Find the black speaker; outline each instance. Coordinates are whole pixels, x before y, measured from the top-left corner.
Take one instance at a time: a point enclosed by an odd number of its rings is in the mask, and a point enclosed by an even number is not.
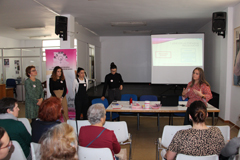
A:
[[[60,38],[63,38],[63,40],[67,40],[67,30],[68,18],[63,16],[56,16],[55,19],[55,33],[57,36],[58,34]]]
[[[214,12],[212,16],[212,31],[215,32],[219,33],[220,32],[225,32],[226,28],[226,12]]]

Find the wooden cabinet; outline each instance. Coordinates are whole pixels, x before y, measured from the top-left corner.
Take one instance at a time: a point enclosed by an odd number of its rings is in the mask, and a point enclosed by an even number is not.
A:
[[[5,96],[6,98],[6,85],[4,84],[0,84],[0,99],[4,98]]]

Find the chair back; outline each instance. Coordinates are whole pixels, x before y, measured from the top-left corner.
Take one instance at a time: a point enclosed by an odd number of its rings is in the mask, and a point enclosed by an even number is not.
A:
[[[119,142],[123,142],[127,140],[128,140],[129,136],[127,125],[127,123],[125,121],[111,122],[106,121],[104,126],[102,126],[110,130],[113,130],[115,134],[118,141]]]
[[[140,101],[158,101],[158,100],[157,96],[153,95],[143,95],[140,97]]]
[[[79,134],[80,130],[80,129],[82,126],[86,126],[91,125],[89,121],[87,120],[79,120],[77,121],[78,127],[78,132],[77,132],[76,127],[76,121],[74,120],[67,120],[67,124],[71,125],[74,129],[76,131],[74,132]]]
[[[30,146],[31,144],[31,150],[32,160],[40,160],[41,159],[40,150],[41,144],[37,143],[31,142]]]
[[[105,108],[107,108],[109,104],[108,105],[108,100],[106,98],[103,100],[100,99],[102,98],[97,98],[92,100],[92,104],[101,103],[103,104]]]
[[[78,146],[78,152],[79,160],[113,160],[113,156],[111,150],[108,148],[90,148],[86,147]]]
[[[16,88],[16,80],[14,79],[7,79],[6,82],[6,87],[11,87]]]
[[[164,147],[168,148],[168,147],[170,144],[173,138],[177,131],[178,132],[180,130],[182,130],[192,128],[192,126],[190,125],[174,126],[170,125],[165,125],[163,131],[162,135],[162,139],[161,143]]]
[[[184,100],[182,98],[182,96],[179,96],[179,101],[183,101],[188,101],[188,98],[187,98]]]
[[[225,126],[215,126],[213,127],[218,127],[220,130],[224,138],[225,145],[230,139],[230,127],[227,125],[223,125]],[[207,127],[211,127],[213,126],[209,126]]]
[[[133,101],[137,101],[137,95],[133,94],[122,94],[121,97],[121,101],[129,101],[130,99],[131,97]]]
[[[18,121],[21,121],[25,126],[30,135],[32,135],[32,130],[29,120],[26,118],[18,118]]]
[[[21,147],[19,143],[18,142],[13,140],[12,142],[13,146],[13,148],[11,148],[9,153],[6,158],[2,159],[5,160],[27,160]]]
[[[178,154],[176,158],[176,160],[218,160],[219,156],[218,158],[218,155],[214,155],[204,156],[193,156],[181,154]]]

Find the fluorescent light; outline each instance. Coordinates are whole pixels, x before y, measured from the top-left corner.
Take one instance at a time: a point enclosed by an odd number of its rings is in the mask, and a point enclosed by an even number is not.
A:
[[[112,22],[111,25],[112,26],[126,27],[133,26],[145,26],[148,24],[145,22]]]
[[[151,34],[152,31],[150,30],[127,30],[122,32],[125,34]]]
[[[24,31],[37,30],[45,30],[45,27],[29,27],[27,28],[14,28],[18,31]]]
[[[28,38],[32,39],[36,39],[41,38],[51,37],[51,35],[42,35],[38,36],[31,36]]]

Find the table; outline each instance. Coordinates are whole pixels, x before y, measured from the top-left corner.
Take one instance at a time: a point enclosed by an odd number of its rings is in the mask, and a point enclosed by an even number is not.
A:
[[[132,109],[130,104],[129,106],[129,101],[117,101],[118,104],[122,105],[122,108],[118,109],[113,109],[111,103],[106,110],[106,112],[110,112],[110,120],[112,120],[112,112],[128,112],[137,113],[137,130],[139,130],[139,123],[140,113],[157,113],[158,115],[157,117],[158,131],[160,130],[159,119],[159,114],[162,113],[171,113],[169,114],[178,113],[185,113],[187,108],[188,107],[185,107],[187,103],[187,101],[179,101],[179,106],[163,106],[158,109]],[[220,112],[220,110],[213,106],[209,104],[208,105],[207,111],[211,113],[212,113],[212,125],[214,125],[214,121],[215,115],[216,112]],[[150,101],[150,105],[159,104],[160,104],[160,101]],[[144,101],[138,101],[136,102],[143,106],[144,102]]]

